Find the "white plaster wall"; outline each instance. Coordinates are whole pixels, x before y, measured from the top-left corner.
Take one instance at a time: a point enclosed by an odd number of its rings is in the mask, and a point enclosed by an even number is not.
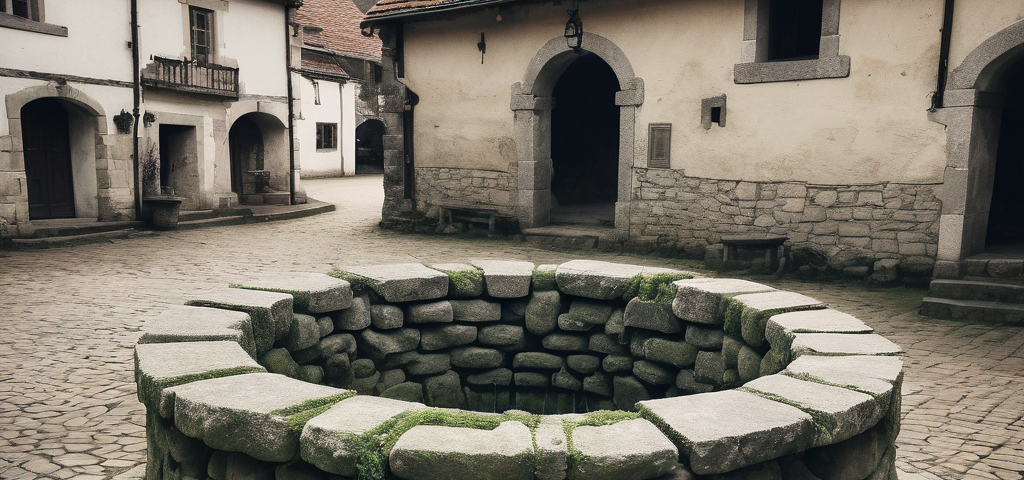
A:
[[[45,23],[68,27],[68,37],[61,37],[0,27],[0,67],[14,69],[75,75],[109,80],[132,81],[131,50],[126,43],[131,37],[129,4],[126,0],[46,0],[43,14]]]
[[[952,37],[950,47],[950,70],[954,69],[961,64],[966,56],[983,42],[1000,30],[1024,18],[1024,2],[1000,0],[971,0],[967,2],[957,2],[953,22]]]
[[[284,7],[278,3],[264,0],[230,0],[226,10],[214,9],[215,60],[218,64],[239,68],[240,90],[244,94],[274,96],[283,97],[287,95],[287,83],[285,69]],[[144,67],[153,55],[171,58],[190,58],[188,5],[170,0],[156,1],[140,2],[140,27],[142,62]]]
[[[75,201],[75,217],[98,217],[99,213],[97,195],[96,147],[96,125],[94,117],[74,106],[70,106],[65,103],[65,108],[68,112],[73,186]]]
[[[355,175],[356,142],[355,135],[355,130],[357,126],[356,113],[357,84],[353,83],[346,83],[341,86],[342,118],[342,122],[339,134],[340,136],[339,143],[342,150],[343,174],[347,176]]]
[[[299,142],[299,156],[302,174],[305,178],[336,176],[343,175],[343,164],[342,160],[344,148],[325,149],[317,150],[316,145],[316,123],[334,123],[339,125],[338,139],[340,148],[346,136],[343,132],[342,97],[342,87],[339,83],[322,80],[314,80],[319,86],[320,105],[315,104],[316,96],[312,80],[304,77],[296,76],[297,82],[301,87],[302,109],[302,119],[297,121],[295,125]]]
[[[943,126],[927,120],[928,94],[934,90],[942,1],[904,1],[897,7],[887,0],[843,1],[841,16],[841,54],[852,56],[851,78],[745,85],[733,82],[733,65],[739,61],[743,23],[743,0],[634,2],[621,0],[580,6],[585,30],[608,38],[623,50],[637,75],[646,81],[646,99],[637,112],[637,164],[643,165],[648,123],[673,123],[672,167],[692,176],[752,180],[799,180],[815,183],[842,184],[886,181],[940,183],[945,162],[945,136]],[[443,166],[505,171],[516,159],[512,133],[513,112],[509,109],[511,83],[521,81],[532,58],[546,41],[560,36],[565,20],[564,6],[540,5],[505,10],[499,23],[496,8],[451,20],[413,24],[406,27],[406,82],[421,98],[416,110],[417,166]],[[727,94],[727,127],[704,130],[700,125],[700,99]],[[476,45],[482,31],[486,33],[487,51],[482,65]]]

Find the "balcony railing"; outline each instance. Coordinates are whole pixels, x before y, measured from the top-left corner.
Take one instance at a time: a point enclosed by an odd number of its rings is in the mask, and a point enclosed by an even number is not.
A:
[[[149,86],[170,89],[187,92],[238,98],[238,69],[209,63],[200,63],[193,60],[183,60],[154,57],[154,61],[142,71],[142,83]]]

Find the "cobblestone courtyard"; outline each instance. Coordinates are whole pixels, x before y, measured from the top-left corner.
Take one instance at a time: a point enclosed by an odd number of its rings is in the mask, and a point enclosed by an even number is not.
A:
[[[475,258],[506,258],[553,264],[580,257],[650,265],[678,266],[674,260],[588,252],[563,253],[539,249],[530,244],[482,239],[462,239],[381,232],[377,227],[383,195],[380,176],[304,181],[311,197],[337,204],[337,211],[304,219],[168,233],[60,249],[0,253],[0,333],[0,479],[60,478],[99,479],[136,472],[145,459],[144,411],[134,392],[132,349],[143,322],[170,304],[180,304],[186,293],[205,287],[221,286],[253,272],[296,271],[324,272],[335,266],[382,263],[460,261]],[[1021,479],[1024,465],[1024,334],[1021,328],[940,321],[916,315],[923,290],[872,290],[862,285],[824,284],[756,279],[787,290],[804,293],[860,318],[907,351],[903,404],[904,416],[898,463],[906,479],[962,478]]]

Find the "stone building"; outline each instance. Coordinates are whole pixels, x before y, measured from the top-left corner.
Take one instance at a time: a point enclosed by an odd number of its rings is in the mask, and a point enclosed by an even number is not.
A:
[[[302,172],[304,178],[354,175],[357,170],[357,128],[367,122],[377,123],[375,86],[380,75],[380,41],[377,37],[361,35],[359,24],[364,14],[351,1],[308,0],[295,13],[294,22],[301,25],[302,35],[301,69],[293,75],[293,81],[302,100],[302,116],[296,119],[296,137],[301,144],[300,153]]]
[[[248,203],[288,203],[304,196],[291,185],[287,62],[290,33],[286,25],[287,11],[298,4],[290,0],[164,0],[148,1],[0,0],[0,98],[0,164],[0,238],[32,236],[38,229],[73,218],[112,222],[132,220],[145,214],[145,198],[169,191],[182,198],[182,209],[210,209]]]
[[[381,0],[368,13],[363,25],[383,38],[386,219],[436,212],[434,207],[488,209],[528,230],[557,222],[605,219],[610,231],[627,244],[681,248],[697,256],[728,235],[785,235],[796,263],[879,278],[964,275],[968,258],[997,246],[1024,241],[1024,221],[1014,187],[1022,176],[1020,86],[1024,84],[1024,4],[994,0],[954,1],[730,0],[677,1]],[[581,27],[581,34],[567,39],[568,27]]]

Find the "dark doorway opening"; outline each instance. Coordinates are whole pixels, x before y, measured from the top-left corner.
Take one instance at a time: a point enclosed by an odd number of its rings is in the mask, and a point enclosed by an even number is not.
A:
[[[160,160],[160,185],[162,193],[181,195],[194,195],[198,190],[198,174],[196,170],[197,160],[196,130],[194,126],[163,124],[159,126]]]
[[[551,222],[556,223],[591,223],[614,225],[614,205],[617,199],[620,125],[619,107],[615,103],[615,93],[620,90],[617,77],[609,65],[596,55],[585,52],[567,68],[556,84],[553,94],[556,99],[551,121],[552,195]]]
[[[246,196],[255,196],[263,192],[269,183],[269,171],[265,170],[264,161],[264,148],[263,137],[259,126],[251,119],[244,116],[236,120],[229,133],[229,146],[231,161],[231,175],[232,191],[239,194],[241,203],[248,203]],[[262,204],[262,196],[258,202]],[[256,199],[247,199],[254,202]]]
[[[75,217],[75,211],[68,111],[58,100],[47,98],[33,101],[25,105],[21,111],[25,166],[29,203],[29,215],[31,219],[66,218]]]
[[[986,247],[1014,244],[1024,247],[1024,195],[1021,190],[1021,186],[1024,182],[1024,60],[1020,60],[1007,71],[1005,78],[1005,104],[1002,114],[999,142],[996,160],[995,177],[986,238]]]
[[[356,144],[356,159],[355,174],[384,174],[384,149],[383,145],[384,125],[381,121],[371,119],[364,122],[357,127],[355,132]]]

